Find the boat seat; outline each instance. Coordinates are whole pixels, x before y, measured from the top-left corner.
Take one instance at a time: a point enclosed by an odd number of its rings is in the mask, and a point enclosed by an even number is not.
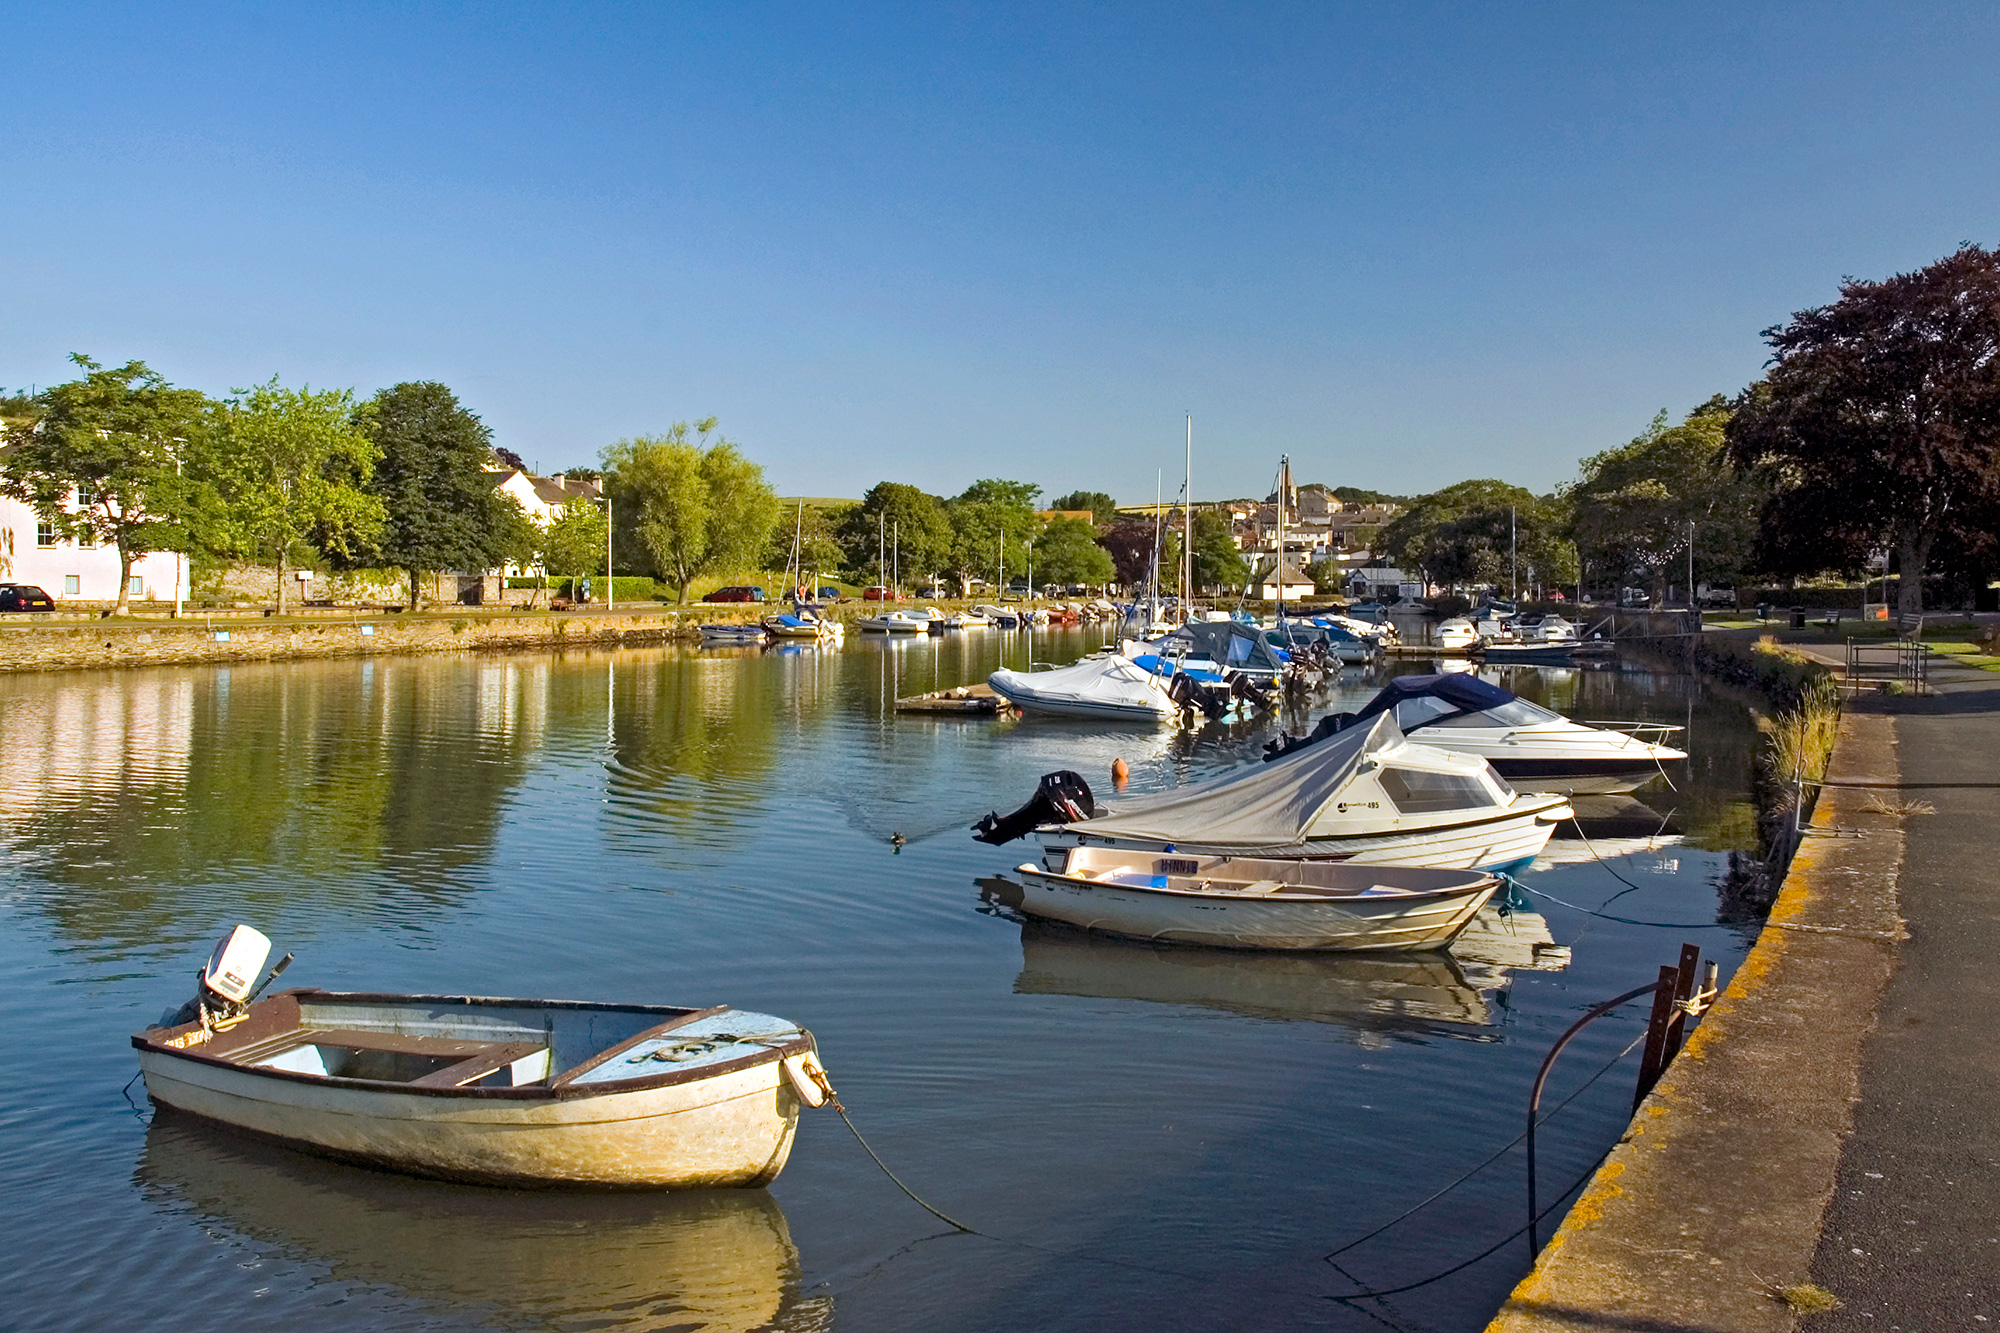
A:
[[[233,1063],[324,1074],[340,1071],[321,1067],[318,1053],[295,1065],[285,1058],[308,1047],[367,1053],[389,1059],[365,1060],[365,1072],[342,1075],[430,1088],[462,1087],[510,1070],[509,1087],[535,1082],[548,1076],[551,1058],[549,1047],[542,1041],[492,1042],[367,1030],[300,1027],[230,1052],[227,1057]]]
[[[1265,879],[1245,884],[1236,891],[1246,896],[1258,896],[1285,891],[1292,887],[1275,880]]]

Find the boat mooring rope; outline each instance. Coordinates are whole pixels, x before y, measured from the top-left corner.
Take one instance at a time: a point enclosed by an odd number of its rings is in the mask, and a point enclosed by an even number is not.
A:
[[[1725,929],[1748,923],[1725,922],[1683,923],[1672,923],[1642,920],[1609,914],[1572,903],[1544,891],[1532,888],[1509,876],[1500,876],[1523,892],[1599,919],[1638,926],[1671,929]]]
[[[890,1180],[910,1199],[931,1214],[961,1233],[982,1235],[986,1234],[958,1221],[927,1202],[910,1189],[886,1164],[866,1141],[852,1121],[843,1105],[835,1097],[830,1103],[867,1154]],[[986,1238],[998,1240],[1003,1238],[987,1236]]]

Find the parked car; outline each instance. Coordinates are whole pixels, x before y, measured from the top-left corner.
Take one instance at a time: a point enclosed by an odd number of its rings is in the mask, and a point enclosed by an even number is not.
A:
[[[891,590],[881,585],[875,585],[865,588],[861,595],[863,600],[870,601],[885,601],[898,600]]]
[[[40,586],[20,584],[0,584],[0,612],[46,612],[55,610],[54,602]]]
[[[843,595],[838,588],[828,585],[822,585],[817,588],[815,600],[824,603],[837,603],[843,599]]]
[[[761,586],[732,585],[715,590],[704,597],[703,601],[709,603],[760,603],[768,600],[765,591]]]
[[[1734,587],[1724,586],[1716,587],[1704,586],[1701,590],[1699,598],[1700,604],[1705,607],[1735,608],[1737,604],[1737,595]]]

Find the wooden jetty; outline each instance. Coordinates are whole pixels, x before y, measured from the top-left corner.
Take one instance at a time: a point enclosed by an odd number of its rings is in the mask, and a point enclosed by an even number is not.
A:
[[[895,707],[899,713],[921,713],[969,716],[993,716],[1013,713],[1013,706],[984,682],[897,699]]]

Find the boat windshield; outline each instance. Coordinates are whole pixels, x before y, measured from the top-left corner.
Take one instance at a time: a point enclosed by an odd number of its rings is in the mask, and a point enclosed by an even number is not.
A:
[[[1494,805],[1494,795],[1480,774],[1447,774],[1388,767],[1380,772],[1378,781],[1399,810],[1405,813],[1417,813],[1475,809]]]
[[[1564,721],[1561,715],[1521,699],[1514,699],[1483,710],[1441,720],[1428,724],[1440,728],[1524,727]]]
[[[1394,707],[1394,714],[1398,727],[1407,732],[1445,714],[1457,711],[1459,706],[1447,700],[1432,696],[1420,696],[1398,702]]]

